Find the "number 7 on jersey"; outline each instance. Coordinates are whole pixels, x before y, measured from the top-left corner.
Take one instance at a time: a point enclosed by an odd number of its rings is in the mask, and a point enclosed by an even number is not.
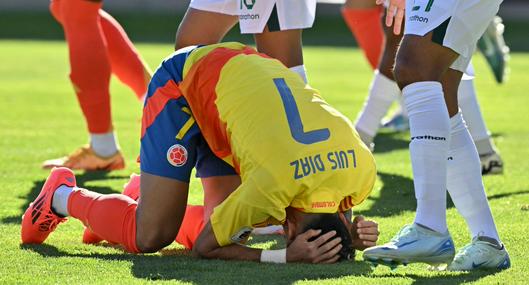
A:
[[[290,89],[283,78],[275,78],[273,80],[276,87],[280,95],[286,113],[287,119],[292,137],[298,142],[304,144],[312,144],[320,142],[327,140],[330,136],[330,132],[328,128],[314,130],[306,132],[304,130],[303,123],[300,116],[299,110],[297,106],[294,98]]]

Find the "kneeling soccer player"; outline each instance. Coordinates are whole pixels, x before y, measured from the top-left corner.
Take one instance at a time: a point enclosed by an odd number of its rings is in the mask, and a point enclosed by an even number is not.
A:
[[[190,174],[193,167],[200,169],[219,167],[220,161],[200,159],[199,147],[205,142],[215,156],[231,165],[241,177],[241,184],[225,201],[215,208],[208,224],[204,228],[194,248],[198,255],[208,258],[237,259],[276,262],[331,262],[350,257],[353,250],[373,246],[378,238],[377,223],[357,217],[353,223],[342,214],[364,200],[371,191],[376,175],[374,159],[355,131],[350,121],[329,105],[295,73],[289,70],[278,61],[259,54],[251,48],[238,43],[226,43],[181,49],[162,62],[150,84],[143,115],[141,149],[141,196],[138,202],[124,195],[103,195],[76,187],[74,174],[66,168],[54,169],[36,200],[25,213],[22,224],[22,243],[42,243],[59,222],[68,215],[80,220],[98,236],[108,241],[121,244],[130,252],[154,252],[170,244],[178,233],[186,207]],[[270,251],[248,248],[237,244],[244,242],[251,228],[271,224],[280,224],[288,221],[288,250]]]

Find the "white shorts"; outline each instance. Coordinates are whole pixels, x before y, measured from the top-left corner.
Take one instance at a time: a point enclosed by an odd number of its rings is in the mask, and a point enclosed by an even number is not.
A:
[[[238,15],[240,29],[242,34],[255,34],[262,33],[267,25],[269,30],[273,31],[310,28],[314,24],[316,5],[316,0],[191,0],[190,7],[195,9],[231,15]]]
[[[406,9],[405,30],[404,34],[409,34],[423,36],[433,31],[432,41],[449,48],[453,50],[459,54],[459,58],[452,64],[450,68],[464,72],[470,62],[478,40],[482,35],[493,18],[497,13],[500,5],[503,0],[416,0],[414,1],[406,1]]]

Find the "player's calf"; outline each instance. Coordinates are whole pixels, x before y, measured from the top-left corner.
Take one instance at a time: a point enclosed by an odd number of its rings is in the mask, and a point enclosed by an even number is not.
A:
[[[140,194],[140,175],[134,173],[130,175],[130,179],[124,186],[122,194],[127,196],[131,198],[136,201],[138,201]],[[85,229],[83,233],[82,242],[86,244],[95,244],[104,240],[97,235],[89,228],[85,226]]]

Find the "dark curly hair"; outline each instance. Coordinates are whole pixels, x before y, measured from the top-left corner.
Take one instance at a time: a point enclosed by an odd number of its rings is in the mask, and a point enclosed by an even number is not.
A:
[[[336,231],[336,237],[341,237],[341,241],[342,247],[339,253],[340,257],[339,261],[350,260],[354,259],[355,254],[355,250],[352,245],[352,237],[350,232],[346,226],[340,218],[338,212],[333,214],[312,214],[310,219],[308,220],[303,229],[303,232],[307,231],[311,229],[316,230],[321,230],[321,233],[317,236],[310,239],[309,241],[315,240],[320,236],[328,232],[332,231]]]

